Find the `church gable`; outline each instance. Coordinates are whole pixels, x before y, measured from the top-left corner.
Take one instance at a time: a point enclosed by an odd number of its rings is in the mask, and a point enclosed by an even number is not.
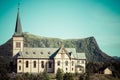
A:
[[[65,49],[63,45],[59,50],[54,58],[71,58],[71,57],[68,53],[66,49]]]

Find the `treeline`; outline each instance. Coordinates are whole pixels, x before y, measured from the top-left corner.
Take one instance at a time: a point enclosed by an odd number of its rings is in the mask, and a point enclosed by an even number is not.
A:
[[[119,69],[120,65],[120,62],[89,62],[86,66],[86,72],[89,73],[99,73],[99,71],[101,71],[106,68],[107,68],[107,67],[111,69],[112,73],[113,78],[114,77],[116,77],[120,78],[120,67]]]
[[[47,72],[45,69],[43,72],[34,74],[26,73],[17,74],[15,73],[5,73],[1,74],[0,72],[0,80],[89,80],[89,76],[86,75],[88,74],[84,74],[72,73],[63,73],[63,70],[58,68],[57,73],[55,74],[47,73]]]

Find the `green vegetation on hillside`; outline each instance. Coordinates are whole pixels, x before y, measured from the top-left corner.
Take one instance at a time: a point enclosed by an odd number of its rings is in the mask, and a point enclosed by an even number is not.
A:
[[[87,60],[91,62],[92,61],[113,61],[115,60],[100,50],[94,37],[90,37],[82,39],[66,39],[66,40],[55,38],[51,38],[36,36],[32,34],[26,33],[24,33],[24,42],[25,40],[24,45],[26,47],[42,47],[42,48],[46,47],[50,48],[48,47],[55,48],[59,48],[63,43],[65,47],[68,48],[76,48],[77,53],[78,52],[82,52],[86,53]]]
[[[48,47],[55,48],[59,48],[63,43],[65,47],[68,48],[76,48],[76,50],[78,53],[83,52],[86,54],[87,61],[91,62],[94,61],[99,62],[103,61],[107,61],[114,62],[115,60],[115,59],[109,56],[100,50],[99,46],[98,46],[96,41],[94,37],[90,37],[82,39],[66,39],[66,40],[55,38],[50,38],[38,36],[31,34],[27,33],[23,33],[24,37],[24,47],[39,47],[43,48],[47,47],[50,48]],[[11,56],[12,54],[12,38],[9,40],[4,44],[0,46],[0,56]]]

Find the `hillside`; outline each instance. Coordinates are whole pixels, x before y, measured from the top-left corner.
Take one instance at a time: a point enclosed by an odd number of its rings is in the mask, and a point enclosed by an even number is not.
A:
[[[38,36],[31,34],[27,33],[23,33],[24,37],[24,46],[27,47],[43,47],[41,48],[47,47],[51,47],[58,48],[62,45],[60,44],[64,44],[65,47],[70,48],[76,48],[76,51],[79,52],[85,52],[86,54],[87,60],[91,62],[92,61],[114,61],[114,59],[103,52],[101,51],[94,37],[90,37],[82,39],[66,39],[66,40],[55,38],[51,38]],[[10,51],[12,47],[12,43],[11,39],[4,44],[0,46],[0,54],[4,56],[5,55],[6,55],[10,56],[12,51]]]
[[[113,58],[119,61],[120,61],[120,57],[116,56],[113,56]]]

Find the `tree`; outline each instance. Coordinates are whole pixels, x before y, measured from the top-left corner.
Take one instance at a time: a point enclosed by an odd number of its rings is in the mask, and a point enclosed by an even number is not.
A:
[[[63,80],[63,70],[59,68],[58,69],[56,75],[56,79],[59,80]]]
[[[63,77],[63,80],[74,80],[74,77],[72,73],[65,73]]]
[[[46,70],[44,70],[42,74],[43,76],[43,80],[50,80],[50,78]]]

